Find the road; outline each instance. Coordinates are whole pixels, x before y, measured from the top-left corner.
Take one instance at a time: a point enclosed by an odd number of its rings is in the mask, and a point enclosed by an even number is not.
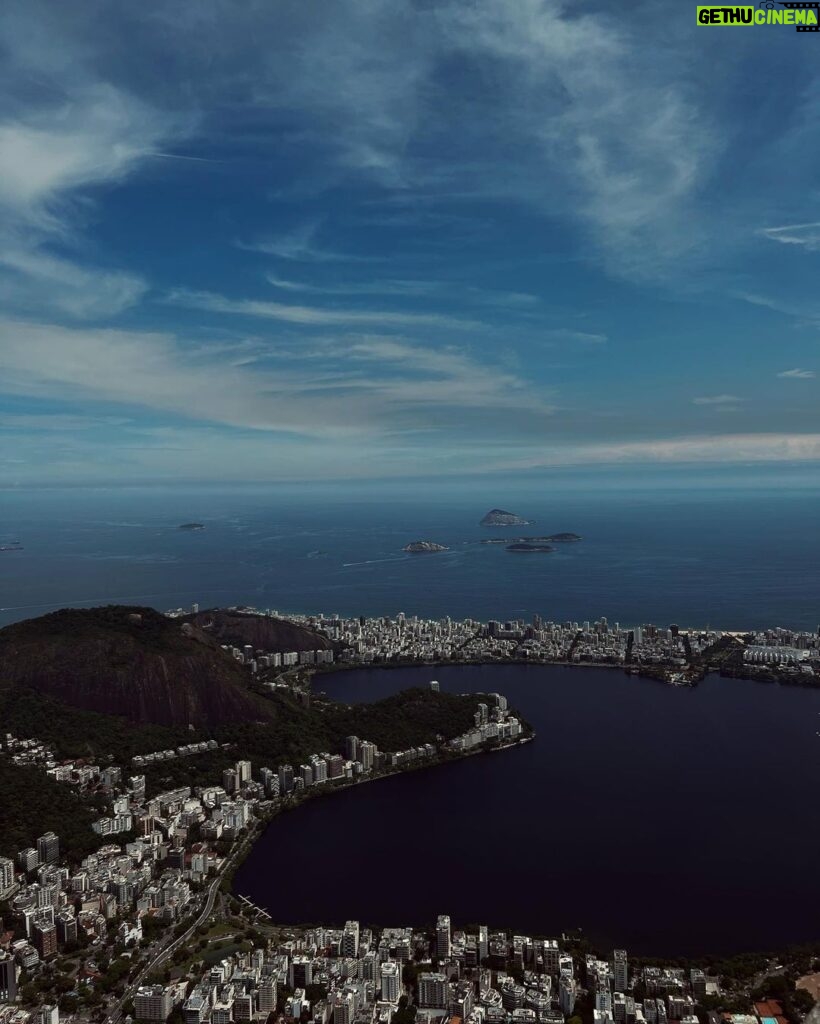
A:
[[[133,981],[129,983],[122,995],[108,1014],[105,1024],[118,1024],[123,1015],[122,1010],[123,1004],[133,997],[138,988],[149,974],[162,966],[178,947],[188,941],[197,928],[209,918],[212,912],[223,877],[234,860],[245,847],[247,842],[251,841],[251,837],[236,848],[229,856],[207,890],[206,900],[202,910],[185,932],[162,949],[139,973]]]

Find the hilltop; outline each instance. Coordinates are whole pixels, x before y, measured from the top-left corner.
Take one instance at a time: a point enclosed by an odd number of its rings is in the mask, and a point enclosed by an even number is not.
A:
[[[188,623],[220,644],[228,644],[241,648],[247,645],[268,652],[281,652],[334,649],[334,644],[321,633],[293,622],[274,617],[231,609],[210,609],[182,617],[182,621]]]

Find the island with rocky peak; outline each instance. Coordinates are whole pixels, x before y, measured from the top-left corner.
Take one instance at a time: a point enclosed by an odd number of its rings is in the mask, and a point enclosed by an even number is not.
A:
[[[489,511],[481,520],[479,525],[495,527],[520,526],[531,525],[532,521],[523,518],[514,513],[502,509],[494,508]]]
[[[429,541],[421,540],[410,543],[403,547],[403,551],[411,554],[432,553],[436,553],[449,550],[448,546]]]

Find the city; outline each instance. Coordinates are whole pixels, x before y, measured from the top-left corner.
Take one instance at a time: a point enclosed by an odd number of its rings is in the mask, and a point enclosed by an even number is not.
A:
[[[813,632],[774,627],[764,630],[735,630],[643,624],[629,627],[603,616],[595,621],[552,621],[535,614],[531,622],[491,620],[485,623],[472,619],[427,619],[414,615],[345,618],[336,614],[303,615],[245,607],[231,611],[282,618],[316,630],[337,644],[337,653],[327,650],[267,654],[261,651],[232,649],[233,656],[249,664],[254,672],[299,668],[323,670],[333,667],[426,663],[482,664],[508,661],[621,667],[633,672],[655,676],[673,684],[689,684],[701,680],[710,668],[753,677],[764,673],[808,683],[820,676],[820,626]],[[171,609],[165,614],[178,617],[189,613],[186,609]]]

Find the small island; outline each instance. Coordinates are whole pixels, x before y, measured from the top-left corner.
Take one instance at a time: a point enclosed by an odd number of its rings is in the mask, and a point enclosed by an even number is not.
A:
[[[569,532],[563,532],[554,534],[546,538],[545,539],[554,543],[570,543],[579,541],[583,538],[577,534]]]
[[[449,550],[448,547],[434,542],[421,540],[410,543],[403,547],[402,551],[413,554],[436,553]]]
[[[479,525],[484,526],[516,526],[531,525],[532,521],[523,518],[514,513],[502,509],[494,508],[489,511],[481,520]]]
[[[506,550],[512,552],[537,553],[548,553],[555,550],[552,545],[545,543],[536,543],[519,541],[507,545]]]
[[[180,525],[177,529],[188,531],[193,531],[204,530],[205,528],[204,524],[200,523],[193,522],[189,523],[185,523]]]

